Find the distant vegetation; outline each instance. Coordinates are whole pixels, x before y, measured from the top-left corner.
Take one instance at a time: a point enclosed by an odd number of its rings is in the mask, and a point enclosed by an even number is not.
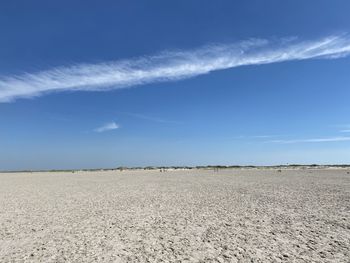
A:
[[[337,168],[350,168],[350,164],[323,165],[313,164],[308,165],[296,164],[288,164],[286,165],[264,166],[257,166],[249,165],[245,166],[237,165],[218,165],[196,166],[157,166],[135,167],[130,167],[122,166],[115,168],[106,168],[84,169],[79,169],[75,170],[69,169],[64,169],[42,170],[22,170],[12,171],[0,170],[0,172],[22,172],[26,173],[39,172],[69,172],[73,173],[81,171],[115,171],[138,170],[159,170],[163,171],[172,170],[186,170],[197,169],[216,170],[214,171],[225,169],[279,169],[277,170],[286,169],[308,169]]]

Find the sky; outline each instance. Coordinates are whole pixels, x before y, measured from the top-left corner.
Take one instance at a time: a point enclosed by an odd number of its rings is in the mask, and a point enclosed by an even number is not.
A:
[[[329,1],[319,0],[211,1],[207,0],[149,1],[24,1],[13,0],[0,2],[0,170],[106,168],[122,166],[219,165],[267,165],[295,163],[306,164],[350,164],[350,15],[350,2],[346,0]]]

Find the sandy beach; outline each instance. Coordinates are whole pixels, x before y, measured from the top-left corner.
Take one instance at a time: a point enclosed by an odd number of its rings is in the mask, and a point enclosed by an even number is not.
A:
[[[134,171],[66,172],[0,173],[0,262],[350,262],[350,170],[341,169],[303,170],[233,169],[216,172],[212,170],[158,171]]]

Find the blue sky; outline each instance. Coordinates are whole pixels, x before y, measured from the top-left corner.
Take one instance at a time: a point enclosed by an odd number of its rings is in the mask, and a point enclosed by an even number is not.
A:
[[[0,6],[0,170],[82,168],[158,165],[253,164],[260,165],[295,163],[350,163],[350,28],[350,1],[270,1],[82,1],[1,1]]]

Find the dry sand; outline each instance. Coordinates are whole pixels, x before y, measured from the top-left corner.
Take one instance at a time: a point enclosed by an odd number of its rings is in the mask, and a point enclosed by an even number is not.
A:
[[[350,176],[346,170],[265,170],[237,170],[215,171],[202,170],[162,172],[156,171],[127,171],[60,173],[0,173],[0,262],[350,262]]]

